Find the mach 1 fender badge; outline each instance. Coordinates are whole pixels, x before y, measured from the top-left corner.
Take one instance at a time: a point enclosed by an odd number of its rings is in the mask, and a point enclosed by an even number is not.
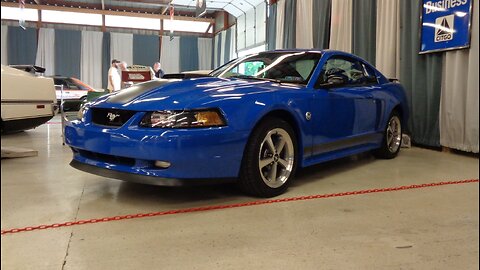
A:
[[[310,120],[312,116],[311,112],[306,112],[305,116],[306,120]]]

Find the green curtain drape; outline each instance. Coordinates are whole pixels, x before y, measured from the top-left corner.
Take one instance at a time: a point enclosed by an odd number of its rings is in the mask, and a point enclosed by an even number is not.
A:
[[[274,50],[276,47],[276,21],[277,5],[276,3],[268,6],[268,11],[269,15],[267,19],[267,41],[266,39],[267,45],[267,49],[270,50]]]
[[[109,32],[104,32],[103,34],[102,49],[102,84],[104,89],[107,89],[108,83],[108,71],[111,65],[110,48],[110,40],[111,40]]]
[[[400,79],[402,84],[405,88],[409,102],[410,117],[408,127],[414,143],[435,147],[440,146],[439,137],[439,112],[441,88],[442,76],[442,53],[419,55],[420,41],[419,42],[420,20],[420,15],[423,4],[421,0],[410,0],[408,1],[400,1],[400,16],[401,20],[400,35]]]
[[[25,65],[35,65],[37,46],[37,30],[34,28],[28,28],[24,29],[18,26],[8,26],[8,37],[7,42],[8,64],[12,65],[16,64]]]
[[[133,64],[149,66],[152,66],[155,62],[159,61],[159,40],[158,36],[154,35],[143,35],[133,34]]]
[[[81,73],[80,69],[81,59],[81,41],[82,43],[81,31],[73,30],[56,29],[55,32],[55,73],[57,75],[79,78]]]
[[[376,16],[377,6],[376,4],[377,0],[355,0],[353,3],[352,14],[353,12],[352,25],[352,52],[357,55],[363,58],[372,64],[375,64],[376,48]]]
[[[215,68],[220,67],[222,62],[221,58],[221,54],[222,46],[221,48],[222,41],[221,43],[222,37],[222,35],[223,31],[219,33],[216,36],[215,43],[216,41],[216,55],[217,55],[216,59],[216,63]]]
[[[227,63],[230,59],[231,46],[233,45],[231,44],[232,38],[232,28],[230,28],[225,31],[224,30],[225,40],[225,44],[224,48],[222,48],[224,51],[224,56],[223,63]]]
[[[288,49],[295,48],[296,46],[296,1],[298,0],[285,0],[285,6],[284,29],[284,33],[283,48]]]
[[[322,49],[326,49],[329,47],[330,31],[331,12],[332,0],[313,0],[313,15],[312,17],[313,21],[312,25],[313,31],[313,43],[314,48]]]
[[[198,70],[198,63],[199,65],[198,56],[198,37],[194,36],[181,36],[180,39],[180,70],[181,72],[185,71],[189,71]]]

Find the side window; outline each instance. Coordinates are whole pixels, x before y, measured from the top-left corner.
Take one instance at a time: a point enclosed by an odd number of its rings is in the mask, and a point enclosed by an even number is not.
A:
[[[327,61],[323,67],[319,78],[321,83],[328,83],[329,79],[336,78],[341,78],[345,81],[347,85],[354,85],[363,84],[365,81],[365,75],[363,66],[357,61],[353,59],[343,58],[334,58],[327,59]]]
[[[60,79],[54,78],[54,84],[57,85],[62,85],[63,81]]]
[[[241,75],[254,76],[257,72],[261,70],[265,67],[265,63],[262,61],[258,61],[252,60],[254,61],[249,61],[243,62],[238,65],[237,65],[227,73],[227,77],[230,76]]]
[[[69,80],[67,81],[68,87],[68,89],[73,90],[81,90],[78,85],[76,85],[73,81]]]
[[[59,86],[57,87],[59,91],[61,89],[60,86],[61,85],[63,85],[63,88],[64,90],[68,89],[68,82],[67,84],[66,80],[62,79],[54,79],[54,84]]]
[[[307,80],[315,67],[316,63],[317,64],[315,60],[311,59],[307,59],[303,60],[300,60],[296,62],[295,63],[295,67],[296,71],[300,74],[303,80]]]
[[[378,80],[375,72],[372,68],[366,65],[362,64],[363,67],[365,71],[365,74],[367,78],[367,83],[372,84],[378,84]]]

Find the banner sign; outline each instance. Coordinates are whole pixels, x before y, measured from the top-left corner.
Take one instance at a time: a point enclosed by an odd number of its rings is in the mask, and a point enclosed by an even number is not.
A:
[[[434,52],[458,49],[467,48],[470,46],[470,37],[472,9],[472,0],[423,0],[423,5],[421,19],[421,43],[420,54]]]

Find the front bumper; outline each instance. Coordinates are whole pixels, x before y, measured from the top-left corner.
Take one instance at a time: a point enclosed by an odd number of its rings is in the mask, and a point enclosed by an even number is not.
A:
[[[222,178],[200,179],[185,179],[165,178],[135,174],[112,170],[107,169],[91,165],[85,164],[74,159],[70,162],[70,166],[71,166],[79,170],[108,178],[116,179],[130,182],[137,183],[161,186],[188,186],[205,185],[223,183],[232,183],[236,181],[236,178]]]
[[[197,129],[157,129],[141,128],[131,123],[138,122],[143,115],[139,113],[120,128],[111,128],[78,121],[68,122],[65,128],[65,141],[72,149],[74,154],[71,165],[78,169],[102,176],[130,181],[159,185],[168,185],[187,184],[187,182],[201,182],[205,179],[209,179],[214,182],[238,177],[245,145],[249,135],[248,132],[237,132],[228,127]],[[154,166],[156,160],[171,162],[171,166],[163,169]]]

